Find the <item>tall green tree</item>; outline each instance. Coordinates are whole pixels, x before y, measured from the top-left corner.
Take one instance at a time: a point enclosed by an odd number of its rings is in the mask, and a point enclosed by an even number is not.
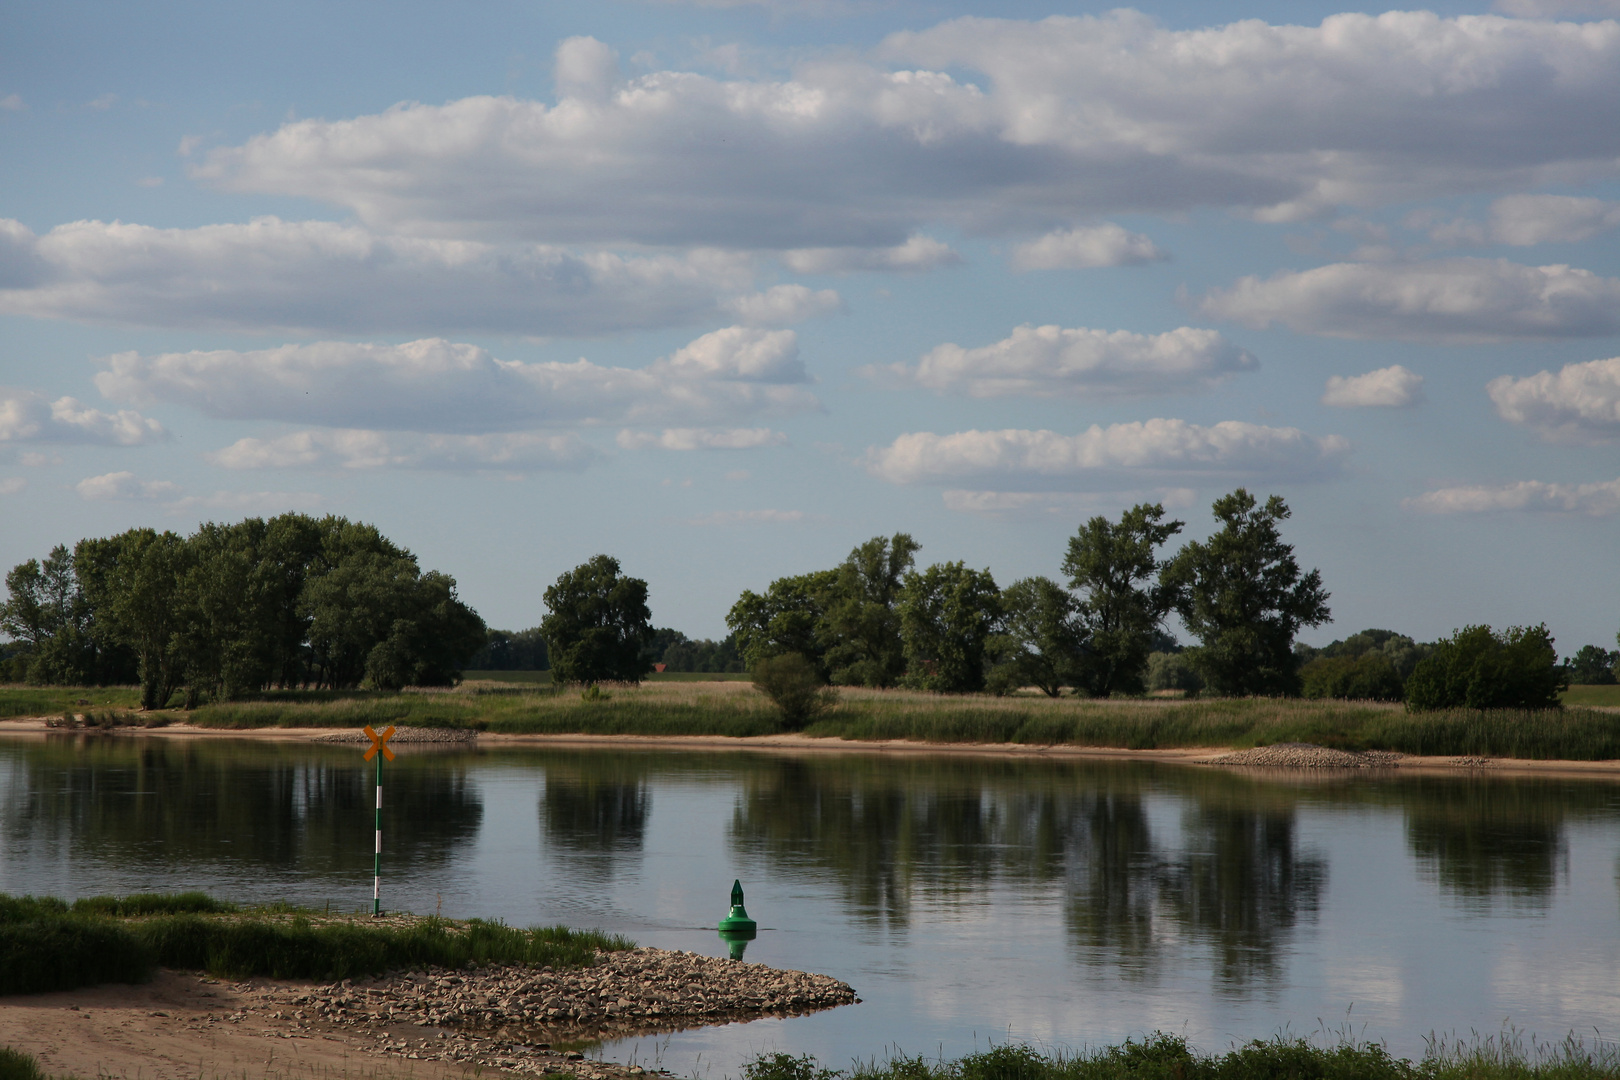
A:
[[[648,604],[648,586],[644,580],[623,575],[618,560],[603,553],[565,573],[543,595],[548,611],[540,626],[549,651],[553,681],[560,683],[593,683],[601,681],[639,682],[652,668],[643,650],[653,635]]]
[[[1222,526],[1204,542],[1190,542],[1162,569],[1160,582],[1172,597],[1183,624],[1200,640],[1200,646],[1188,650],[1189,660],[1211,689],[1222,695],[1292,695],[1300,692],[1299,660],[1292,648],[1294,636],[1302,626],[1317,626],[1331,619],[1319,571],[1302,572],[1289,545],[1282,541],[1278,525],[1292,515],[1282,497],[1272,495],[1262,507],[1247,490],[1240,488],[1213,503],[1213,513]]]
[[[911,568],[920,545],[907,534],[898,532],[891,538],[875,537],[853,549],[837,572],[817,634],[830,680],[836,684],[887,687],[896,685],[906,673],[898,607],[905,575]]]
[[[1165,521],[1162,504],[1139,504],[1124,512],[1117,524],[1100,515],[1090,519],[1070,540],[1062,569],[1080,598],[1076,620],[1084,633],[1087,657],[1082,688],[1093,696],[1106,697],[1115,692],[1141,693],[1145,686],[1147,659],[1154,646],[1155,635],[1173,605],[1175,590],[1156,580],[1160,567],[1156,550],[1185,526],[1180,520]]]
[[[1511,627],[1499,634],[1486,625],[1468,626],[1437,644],[1432,654],[1418,664],[1404,685],[1408,711],[1424,711],[1447,708],[1487,709],[1492,708],[1541,709],[1561,707],[1560,697],[1568,685],[1566,669],[1558,663],[1552,637],[1544,624],[1533,627]]]
[[[899,609],[907,669],[906,684],[915,688],[953,693],[980,691],[986,686],[988,645],[1001,617],[1000,593],[989,570],[975,571],[958,562],[932,565],[922,572],[913,571],[905,576]]]
[[[1087,674],[1085,647],[1088,635],[1078,616],[1079,601],[1059,584],[1041,576],[1019,580],[1001,591],[1002,629],[988,645],[995,663],[989,678],[990,688],[1001,694],[1031,684],[1053,698],[1059,696],[1062,687],[1081,685]]]
[[[189,554],[185,540],[173,532],[135,529],[107,539],[81,541],[74,552],[74,566],[87,599],[96,613],[96,633],[111,644],[127,646],[136,656],[142,709],[162,709],[185,680],[186,662],[178,635],[184,624],[182,581],[188,569]]]
[[[796,652],[810,661],[824,681],[829,677],[824,658],[824,617],[836,594],[839,571],[829,570],[776,579],[763,594],[745,590],[729,611],[726,620],[748,669],[752,670],[762,659]]]

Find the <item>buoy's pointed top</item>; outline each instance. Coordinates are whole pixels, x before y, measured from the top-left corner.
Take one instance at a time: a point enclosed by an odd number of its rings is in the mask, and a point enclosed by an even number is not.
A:
[[[734,880],[731,896],[731,903],[733,907],[741,906],[744,902],[743,891],[739,880]]]

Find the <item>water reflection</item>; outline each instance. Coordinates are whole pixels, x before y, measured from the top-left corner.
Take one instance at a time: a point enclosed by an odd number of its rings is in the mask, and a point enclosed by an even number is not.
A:
[[[609,879],[627,858],[641,855],[652,807],[647,758],[640,754],[624,755],[576,753],[561,760],[547,761],[540,811],[545,836],[554,851],[569,864],[571,870],[596,880]]]
[[[1607,800],[1571,799],[1566,784],[1534,778],[1488,778],[1476,775],[1461,778],[1423,777],[1404,788],[1408,842],[1425,875],[1437,882],[1442,891],[1466,907],[1483,908],[1499,902],[1512,906],[1544,909],[1550,902],[1558,880],[1569,871],[1565,822],[1570,813],[1594,808]]]

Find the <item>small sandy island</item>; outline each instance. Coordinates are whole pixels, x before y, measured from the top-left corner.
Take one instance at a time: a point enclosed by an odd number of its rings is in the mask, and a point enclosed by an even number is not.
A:
[[[0,998],[0,1042],[34,1055],[48,1074],[202,1080],[235,1074],[253,1077],[368,1078],[408,1072],[412,1078],[462,1077],[493,1069],[524,1075],[570,1073],[585,1080],[625,1080],[646,1074],[645,1067],[588,1060],[572,1047],[595,1041],[770,1016],[796,1015],[859,1001],[851,987],[830,977],[687,953],[646,948],[599,954],[593,967],[561,970],[500,967],[409,972],[332,984],[257,979],[239,982],[163,970],[147,985],[108,985],[60,993]]]

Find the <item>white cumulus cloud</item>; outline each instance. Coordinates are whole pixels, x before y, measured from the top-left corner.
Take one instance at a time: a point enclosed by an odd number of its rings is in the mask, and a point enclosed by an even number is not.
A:
[[[1177,212],[1210,205],[1238,208],[1272,220],[1298,219],[1343,205],[1385,205],[1467,190],[1518,190],[1615,174],[1620,151],[1620,23],[1571,24],[1419,11],[1332,15],[1317,26],[1269,25],[1255,18],[1221,26],[1171,29],[1136,11],[1030,20],[963,18],[888,38],[871,56],[816,56],[782,79],[721,78],[668,69],[625,79],[602,44],[572,39],[559,49],[556,103],[483,95],[435,105],[402,103],[383,112],[339,120],[300,120],[205,156],[194,175],[224,190],[314,198],[346,209],[374,228],[432,236],[525,237],[550,243],[710,245],[736,249],[877,248],[897,245],[935,222],[970,231],[1039,235],[1070,222],[1132,211]]]
[[[1402,506],[1424,513],[1449,514],[1518,511],[1586,514],[1592,516],[1609,516],[1620,512],[1620,480],[1606,482],[1571,484],[1526,481],[1496,485],[1461,486],[1437,489],[1403,501]]]
[[[781,261],[790,269],[800,273],[841,274],[863,271],[884,271],[904,273],[918,273],[960,263],[961,257],[951,248],[942,242],[923,235],[914,235],[898,245],[871,247],[852,246],[792,249],[782,253]]]
[[[1009,261],[1013,269],[1022,271],[1102,267],[1133,265],[1165,260],[1169,257],[1145,235],[1131,232],[1113,222],[1100,225],[1053,231],[1035,240],[1019,244],[1011,250]]]
[[[1326,390],[1321,399],[1323,404],[1338,407],[1407,407],[1423,401],[1422,387],[1423,377],[1398,364],[1356,376],[1332,376],[1327,380]]]
[[[83,499],[95,501],[128,500],[158,500],[179,495],[181,490],[178,485],[168,481],[143,481],[130,471],[119,471],[82,479],[74,488]]]
[[[601,251],[577,253],[558,247],[380,236],[358,227],[318,221],[290,222],[271,217],[251,222],[169,230],[117,222],[82,221],[56,227],[41,237],[14,220],[0,219],[0,313],[135,326],[353,333],[463,330],[544,335],[566,335],[687,324],[719,313],[719,298],[749,285],[750,271],[746,257],[712,251],[626,256]]]
[[[127,446],[147,444],[167,439],[168,433],[160,423],[131,410],[110,413],[86,406],[70,396],[50,401],[40,394],[24,390],[0,388],[0,442],[56,442]]]
[[[782,413],[818,408],[820,403],[801,385],[808,381],[793,331],[730,326],[704,335],[644,368],[608,367],[582,359],[570,363],[501,361],[480,347],[434,338],[397,345],[327,342],[250,351],[218,350],[145,356],[128,352],[107,357],[95,383],[104,396],[117,400],[171,402],[224,419],[277,420],[337,427],[477,434],[561,424],[682,422],[695,425],[733,420],[761,412]]]
[[[958,484],[967,479],[979,490],[1079,489],[1117,487],[1121,478],[1140,485],[1143,477],[1188,478],[1320,479],[1337,473],[1350,449],[1347,441],[1337,436],[1315,437],[1293,428],[1277,428],[1230,420],[1205,427],[1174,418],[1095,426],[1072,436],[1043,430],[966,431],[953,434],[907,433],[888,446],[868,450],[866,461],[869,472],[890,482]]]
[[[634,431],[627,429],[619,432],[615,442],[623,449],[632,450],[653,448],[676,451],[712,450],[742,450],[784,445],[787,441],[786,434],[767,428],[711,429],[671,428],[658,432]]]
[[[1487,383],[1487,391],[1502,419],[1532,428],[1549,441],[1585,443],[1605,442],[1620,439],[1620,357],[1566,365],[1557,372],[1544,371],[1524,378],[1502,376]]]
[[[1346,338],[1390,338],[1460,343],[1611,335],[1620,331],[1620,280],[1565,265],[1533,267],[1498,259],[1460,258],[1412,263],[1339,263],[1301,272],[1282,272],[1268,279],[1245,277],[1229,288],[1210,291],[1199,307],[1204,314],[1262,328],[1279,322],[1299,332]]]
[[[523,432],[487,435],[420,434],[350,429],[299,431],[275,438],[245,438],[206,457],[211,463],[230,469],[292,468],[394,469],[452,471],[501,470],[515,472],[583,469],[598,457],[598,453],[572,433]]]
[[[1015,329],[1009,337],[990,345],[971,349],[944,343],[923,356],[915,366],[901,364],[863,369],[863,374],[936,390],[983,398],[1015,395],[1114,398],[1207,389],[1237,373],[1254,369],[1258,363],[1250,353],[1230,343],[1217,331],[1184,327],[1154,335],[1092,329],[1026,325]]]
[[[1531,246],[1548,242],[1576,242],[1585,240],[1603,231],[1620,226],[1620,203],[1587,197],[1525,194],[1499,198],[1490,206],[1489,225],[1491,238],[1498,242],[1516,246]]]
[[[804,285],[776,285],[766,291],[736,298],[725,303],[723,307],[743,324],[761,326],[785,326],[843,310],[843,301],[835,290],[812,290]]]

